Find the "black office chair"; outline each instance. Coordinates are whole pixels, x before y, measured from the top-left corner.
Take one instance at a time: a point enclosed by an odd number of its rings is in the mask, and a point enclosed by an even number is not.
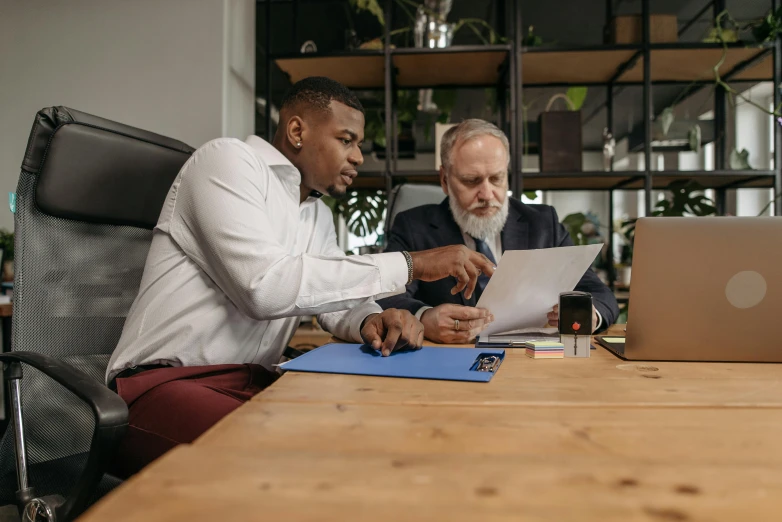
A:
[[[0,355],[12,404],[12,420],[0,443],[0,505],[17,504],[23,520],[71,520],[121,481],[106,473],[127,424],[127,408],[123,400],[104,385],[104,375],[110,355],[118,341],[128,311],[137,293],[154,227],[171,183],[194,150],[181,142],[64,107],[42,109],[36,116],[23,160],[18,187],[15,220],[15,268],[12,352]]]

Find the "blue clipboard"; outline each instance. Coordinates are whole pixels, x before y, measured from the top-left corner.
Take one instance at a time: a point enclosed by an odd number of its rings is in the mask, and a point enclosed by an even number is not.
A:
[[[498,370],[505,354],[505,350],[469,348],[424,347],[419,350],[409,350],[393,352],[390,356],[384,357],[369,345],[351,344],[327,344],[292,360],[281,364],[280,368],[289,371],[347,374],[441,380],[488,382]]]

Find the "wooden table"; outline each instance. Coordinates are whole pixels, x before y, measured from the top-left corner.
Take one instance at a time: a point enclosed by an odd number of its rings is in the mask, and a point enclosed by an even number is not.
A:
[[[461,383],[334,375],[288,373],[267,390],[223,420],[192,445],[179,447],[148,467],[94,507],[82,520],[272,520],[473,521],[477,520],[582,521],[722,521],[779,520],[782,509],[782,368],[779,364],[641,363],[623,361],[599,347],[590,359],[532,360],[519,351],[509,350],[499,372],[490,383]]]

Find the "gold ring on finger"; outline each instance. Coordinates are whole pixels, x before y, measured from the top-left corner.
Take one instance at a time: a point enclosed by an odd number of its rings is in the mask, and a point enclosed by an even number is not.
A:
[[[454,329],[455,331],[459,331],[459,321],[458,319],[454,319]]]

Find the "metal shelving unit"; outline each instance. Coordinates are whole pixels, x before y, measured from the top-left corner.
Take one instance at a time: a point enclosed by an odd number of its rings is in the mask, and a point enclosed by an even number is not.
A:
[[[773,188],[776,194],[782,193],[782,132],[774,125],[775,171],[746,171],[728,170],[725,138],[726,118],[726,97],[721,88],[716,90],[714,111],[715,171],[651,171],[653,85],[699,84],[704,86],[713,84],[712,68],[722,56],[723,45],[700,43],[650,43],[650,0],[642,0],[642,43],[631,45],[609,45],[573,47],[523,47],[521,5],[525,0],[497,0],[498,12],[506,14],[506,27],[496,28],[507,37],[508,44],[487,46],[453,46],[440,49],[391,47],[392,0],[386,0],[384,50],[320,54],[266,54],[267,83],[266,98],[270,99],[272,66],[276,64],[293,82],[307,76],[322,75],[332,77],[352,88],[385,90],[386,134],[389,138],[384,172],[360,173],[355,188],[390,188],[402,182],[436,182],[436,171],[401,172],[397,169],[398,141],[395,131],[396,116],[394,92],[398,89],[458,87],[495,87],[498,92],[499,110],[498,123],[508,135],[511,146],[510,187],[516,198],[525,190],[604,190],[610,193],[609,227],[613,227],[613,191],[644,189],[646,214],[652,211],[652,190],[662,189],[674,179],[696,178],[704,187],[716,189],[718,211],[724,214],[726,190],[740,187]],[[607,87],[606,103],[585,117],[585,123],[595,117],[604,105],[607,110],[606,126],[614,132],[614,99],[626,86],[641,86],[643,93],[643,133],[645,170],[637,172],[609,171],[562,173],[522,173],[520,153],[523,149],[521,101],[524,87],[547,87],[569,85],[599,85]],[[769,45],[749,48],[739,44],[728,44],[728,54],[719,71],[725,80],[780,82],[782,71],[782,44],[777,40]],[[712,11],[714,17],[725,8],[725,0],[711,0],[679,30],[680,35],[697,19]],[[266,50],[271,44],[271,0],[260,1],[266,8]],[[614,0],[606,0],[606,28],[612,19]],[[271,136],[271,112],[267,110],[266,131]],[[781,102],[779,89],[774,89],[775,107]],[[300,0],[288,0],[296,13]],[[782,216],[782,205],[776,204],[775,213]],[[779,0],[772,0],[771,8],[776,9]],[[610,248],[613,242],[613,234],[609,233]]]

